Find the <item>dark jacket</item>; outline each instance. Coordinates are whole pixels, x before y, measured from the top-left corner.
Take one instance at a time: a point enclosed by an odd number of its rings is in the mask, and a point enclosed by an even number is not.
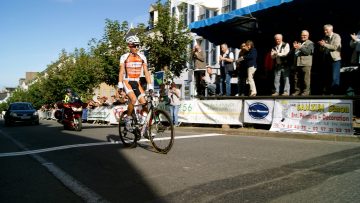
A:
[[[246,68],[253,67],[257,68],[257,61],[256,63],[257,57],[257,52],[256,48],[251,48],[247,54],[245,55],[244,56],[244,61],[243,59],[242,63]]]

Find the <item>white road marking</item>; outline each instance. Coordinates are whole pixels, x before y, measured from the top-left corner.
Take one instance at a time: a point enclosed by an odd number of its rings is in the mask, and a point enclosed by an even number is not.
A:
[[[81,144],[67,145],[55,147],[41,149],[35,150],[30,150],[17,152],[1,153],[0,152],[0,157],[16,156],[25,155],[36,154],[46,152],[61,150],[73,148],[85,147],[90,146],[106,145],[110,144],[114,144],[116,143],[104,142],[99,142],[97,143],[91,143]]]
[[[195,135],[179,136],[175,136],[175,139],[185,139],[194,138],[209,137],[217,136],[226,135],[224,134],[211,133],[207,134],[203,134]],[[170,139],[169,137],[166,137],[162,138],[155,138],[155,140],[166,140]],[[139,140],[139,142],[145,142],[150,140],[147,139],[143,139]]]
[[[104,203],[110,202],[106,200],[89,188],[81,183],[58,167],[54,164],[48,161],[39,155],[37,154],[29,154],[31,158],[35,159],[38,162],[43,166],[56,178],[66,187],[75,194],[84,200],[84,202],[95,203],[99,202]],[[2,135],[10,140],[18,147],[23,150],[28,151],[26,147],[18,141],[4,132],[0,130],[0,135]]]
[[[87,147],[92,146],[109,145],[118,144],[122,142],[98,142],[96,143],[89,143],[81,144],[67,145],[54,147],[41,149],[33,150],[28,150],[17,152],[0,153],[0,158],[3,157],[21,156],[26,155],[37,154],[47,152],[62,150],[74,148]],[[185,136],[175,136],[175,139],[183,139],[196,138],[207,137],[220,136],[225,134],[210,133],[208,134],[189,135]],[[142,139],[138,142],[147,142],[150,140],[144,139]],[[158,138],[156,139],[163,140],[170,139],[165,137],[166,138]]]

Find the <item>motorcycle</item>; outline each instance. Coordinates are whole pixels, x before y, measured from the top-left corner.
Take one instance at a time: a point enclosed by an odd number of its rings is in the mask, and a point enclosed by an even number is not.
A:
[[[55,117],[58,121],[59,123],[63,124],[64,128],[65,129],[69,129],[77,131],[81,131],[82,129],[82,111],[86,104],[84,104],[79,102],[75,102],[73,103],[59,103],[58,106],[59,109],[55,112]]]

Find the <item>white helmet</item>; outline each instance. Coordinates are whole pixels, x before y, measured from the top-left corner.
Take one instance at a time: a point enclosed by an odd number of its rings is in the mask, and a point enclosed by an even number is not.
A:
[[[140,42],[139,38],[135,35],[131,36],[130,36],[126,38],[126,42],[129,44],[133,44],[138,45],[140,44]]]

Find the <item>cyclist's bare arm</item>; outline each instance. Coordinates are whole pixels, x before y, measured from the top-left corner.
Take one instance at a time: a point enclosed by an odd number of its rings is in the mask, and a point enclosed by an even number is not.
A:
[[[121,82],[122,84],[123,80],[125,67],[124,68],[124,63],[120,63],[119,72],[119,82]]]
[[[151,84],[151,77],[147,67],[147,64],[144,63],[143,65],[143,69],[145,77],[147,84]]]

